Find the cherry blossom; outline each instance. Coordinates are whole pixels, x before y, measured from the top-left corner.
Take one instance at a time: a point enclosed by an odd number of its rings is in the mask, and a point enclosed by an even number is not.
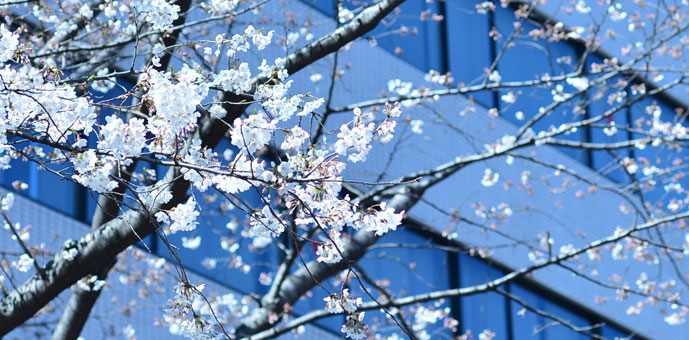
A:
[[[15,197],[13,193],[6,193],[8,194],[4,195],[0,201],[0,209],[4,211],[7,211],[11,209],[15,201]]]
[[[499,173],[495,172],[491,169],[487,167],[484,171],[484,175],[481,181],[481,184],[486,187],[488,187],[492,186],[498,182],[499,177]]]
[[[0,63],[5,63],[13,57],[16,50],[19,44],[19,38],[18,34],[10,31],[6,28],[5,24],[0,24],[0,52]]]
[[[100,131],[102,136],[102,140],[98,142],[98,149],[111,152],[115,157],[123,161],[131,157],[139,156],[146,143],[146,128],[142,119],[134,118],[125,123],[119,117],[109,116],[106,119],[106,125]]]
[[[333,294],[323,299],[326,303],[326,310],[331,313],[341,313],[346,312],[350,314],[355,312],[358,306],[362,305],[362,299],[358,298],[354,299],[349,294],[349,290],[344,288],[340,294]]]
[[[682,157],[675,157],[689,136],[678,109],[657,98],[684,71],[655,69],[650,56],[680,57],[687,39],[677,30],[677,39],[662,36],[684,20],[680,9],[668,10],[669,25],[654,27],[626,3],[572,1],[565,14],[593,16],[598,5],[608,20],[649,39],[630,42],[602,60],[573,69],[574,56],[553,56],[549,70],[517,80],[498,58],[475,80],[431,70],[406,79],[382,80],[382,87],[359,103],[340,103],[340,88],[353,88],[349,62],[335,62],[331,71],[307,57],[313,55],[344,56],[361,47],[352,39],[326,48],[322,47],[374,16],[358,14],[384,5],[384,1],[367,8],[339,7],[339,30],[321,40],[314,20],[296,21],[286,10],[284,28],[268,19],[262,3],[209,0],[184,10],[173,0],[124,0],[91,5],[75,1],[27,3],[20,12],[36,22],[34,29],[10,12],[0,28],[0,165],[4,171],[20,161],[33,162],[33,169],[76,183],[115,207],[116,214],[107,210],[106,226],[55,249],[28,243],[30,226],[6,221],[5,228],[23,251],[11,254],[8,269],[26,273],[51,261],[67,268],[91,255],[83,249],[98,237],[108,237],[111,226],[145,216],[154,227],[133,226],[115,231],[139,239],[157,232],[169,250],[195,251],[212,243],[197,231],[206,215],[225,218],[215,230],[223,256],[204,257],[200,264],[209,271],[225,267],[256,275],[273,295],[259,297],[260,306],[230,294],[204,294],[204,284],[190,285],[181,265],[163,322],[172,333],[199,340],[254,336],[233,334],[254,313],[266,316],[259,328],[278,329],[292,321],[292,301],[279,291],[288,276],[301,268],[338,268],[323,281],[325,312],[346,314],[341,330],[347,338],[397,338],[364,323],[364,310],[382,307],[369,301],[376,293],[354,298],[346,287],[329,292],[334,287],[374,286],[361,278],[356,258],[343,259],[343,250],[355,247],[360,238],[375,240],[398,229],[417,200],[431,206],[422,192],[463,169],[475,169],[463,184],[468,188],[501,187],[512,200],[472,201],[457,207],[432,206],[448,218],[446,230],[429,230],[439,239],[462,239],[466,223],[481,230],[482,236],[496,234],[520,247],[527,274],[549,265],[579,262],[578,275],[597,274],[605,260],[656,266],[663,261],[680,261],[689,254],[689,240],[683,215],[687,203]],[[625,199],[614,203],[614,212],[640,220],[614,231],[614,224],[595,236],[572,228],[572,238],[558,237],[558,249],[548,231],[512,239],[509,222],[538,209],[515,198],[541,195],[584,198],[606,191]],[[555,43],[575,39],[592,55],[617,33],[612,29],[587,36],[605,26],[570,26],[560,21],[536,23],[530,13],[542,4],[524,4],[513,13],[537,27],[527,33],[519,19],[506,26],[515,28],[512,38],[496,26],[489,35],[509,53],[527,38],[530,44]],[[662,303],[660,318],[672,326],[684,323],[688,312],[672,279],[658,278],[648,269],[637,276],[610,280],[627,313],[635,315]],[[420,340],[434,337],[430,326],[443,320],[443,328],[458,327],[442,303],[427,306],[416,303],[382,310],[388,318],[413,316],[412,330]],[[433,156],[426,160],[442,163],[408,175],[398,175],[397,156],[418,155],[417,147],[433,147],[447,133],[457,133],[464,144],[450,155],[421,150]],[[603,150],[615,155],[607,168],[581,169],[554,156],[540,157],[555,150],[550,147],[586,150],[590,157]],[[375,181],[357,177],[371,171],[360,164],[371,158],[378,162],[377,142],[397,151]],[[258,253],[277,250],[287,259],[283,273],[259,268],[245,251]],[[89,274],[70,281],[76,290],[97,291],[108,287],[104,277]],[[622,142],[569,139],[583,131],[628,138]],[[159,283],[165,260],[145,260],[152,274],[145,280]],[[479,242],[468,251],[471,256],[492,257],[501,252]],[[666,243],[633,229],[640,227],[679,235]],[[454,95],[457,116],[443,116],[444,97]],[[11,192],[2,196],[0,209],[9,214],[16,197]],[[496,94],[487,111],[474,95],[491,91]],[[502,10],[490,1],[475,5],[480,14]],[[537,92],[543,93],[536,108],[523,104]],[[427,12],[406,17],[441,20],[441,15]],[[120,283],[133,284],[138,274],[121,274]],[[164,235],[180,232],[181,244],[173,244]],[[382,295],[391,300],[385,280],[379,280]],[[133,326],[121,330],[128,339],[137,336]],[[486,329],[477,338],[491,340],[497,335]],[[503,127],[508,114],[515,117],[517,126]],[[301,283],[308,295],[317,280]],[[613,183],[618,169],[628,182]],[[301,68],[305,68],[307,84],[298,83]],[[29,188],[21,180],[12,186],[17,191]],[[403,25],[395,34],[409,34],[414,31]],[[245,12],[258,20],[236,19]],[[555,203],[558,210],[576,200]],[[372,46],[384,36],[369,36]],[[593,177],[596,170],[612,178]],[[520,168],[531,161],[539,167]],[[424,79],[426,87],[413,85]]]
[[[171,232],[186,231],[190,231],[195,229],[198,224],[195,217],[199,216],[199,212],[196,209],[196,202],[193,197],[190,197],[186,203],[180,203],[169,212],[168,215],[171,221],[170,230]]]
[[[154,30],[164,30],[170,28],[174,20],[178,19],[180,9],[178,5],[172,4],[166,0],[152,0],[143,2],[140,7],[148,9],[145,20],[151,24]]]
[[[30,257],[30,256],[26,254],[22,254],[19,258],[19,260],[17,261],[12,261],[12,266],[14,267],[21,272],[26,272],[31,268],[34,263],[34,259]]]
[[[347,338],[354,339],[365,339],[368,331],[368,326],[362,322],[365,316],[365,312],[361,312],[357,314],[351,314],[347,315],[346,322],[341,328],[341,332],[344,333]]]

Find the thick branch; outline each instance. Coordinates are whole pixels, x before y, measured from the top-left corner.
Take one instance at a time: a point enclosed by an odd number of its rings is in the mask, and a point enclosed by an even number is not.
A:
[[[52,335],[52,340],[70,340],[77,339],[87,321],[88,317],[99,297],[101,290],[85,290],[74,287],[68,304]],[[112,195],[101,194],[98,199],[98,205],[91,223],[92,230],[96,229],[115,218],[119,212],[122,199],[127,187],[121,183]],[[174,27],[184,24],[187,12],[191,5],[191,0],[180,0],[175,2],[180,8],[180,12],[184,13],[173,22]],[[106,280],[108,273],[117,261],[115,257],[104,265],[96,274],[99,280]],[[164,46],[173,46],[177,41],[182,29],[177,29],[164,36],[163,41]],[[131,174],[135,169],[136,162],[134,162],[123,173],[122,182],[130,181]],[[171,53],[167,53],[162,56],[159,69],[164,70],[168,65],[171,59]],[[118,175],[113,172],[113,176]]]
[[[447,298],[454,298],[473,295],[495,290],[503,285],[546,267],[560,264],[583,254],[590,249],[594,249],[623,240],[638,232],[662,226],[663,224],[689,218],[689,213],[683,213],[659,219],[635,226],[623,232],[591,242],[572,253],[559,255],[541,263],[513,271],[503,276],[487,282],[473,286],[436,291],[403,297],[382,302],[371,301],[363,303],[356,309],[360,311],[394,307],[399,308],[415,304]],[[276,337],[300,326],[334,314],[324,309],[319,309],[292,320],[282,326],[269,329],[245,338],[253,340],[262,340]]]
[[[60,253],[45,267],[46,280],[36,274],[0,302],[0,337],[27,320],[61,292],[86,275],[95,274],[102,265],[104,259],[113,259],[125,249],[156,230],[156,226],[148,211],[137,211],[131,210],[118,218],[107,223],[81,238],[77,243],[79,254],[74,260],[67,260],[61,257]],[[286,67],[289,73],[294,73],[321,58],[335,51],[375,27],[382,18],[405,0],[386,0],[364,10],[351,21],[326,36],[294,53],[287,58]],[[206,118],[200,125],[193,137],[200,138],[205,146],[215,147],[227,130],[227,125],[213,118]],[[172,167],[166,175],[164,182],[171,183],[168,189],[173,192],[173,199],[168,204],[158,207],[152,207],[151,211],[173,207],[185,199],[190,184],[181,178],[180,170]],[[226,104],[227,115],[223,117],[225,121],[232,121],[243,113],[248,104]],[[225,92],[224,97],[228,103],[235,103],[247,97]],[[362,242],[366,242],[365,236]]]
[[[301,297],[319,283],[343,270],[347,269],[350,265],[355,263],[365,255],[369,247],[375,243],[380,237],[374,233],[361,230],[356,232],[341,250],[343,260],[336,263],[326,263],[315,261],[311,261],[288,277],[282,284],[281,288],[277,295],[265,295],[261,302],[262,307],[253,310],[251,314],[245,319],[243,324],[237,331],[238,336],[243,337],[263,331],[271,327],[270,318],[271,313],[281,313],[284,304],[293,305]],[[427,181],[407,185],[407,190],[394,196],[388,205],[397,212],[409,209],[415,205],[431,184]]]
[[[101,290],[91,290],[89,291],[74,287],[68,304],[64,310],[62,316],[55,329],[52,336],[52,340],[60,340],[77,339],[81,332],[87,320],[92,309],[100,295]],[[110,222],[118,216],[121,202],[127,186],[119,185],[112,194],[101,194],[98,199],[98,207],[94,213],[91,223],[92,230],[96,230],[106,223]],[[114,258],[95,273],[99,280],[106,280],[109,270],[116,264],[116,259]],[[134,162],[123,172],[125,177],[121,180],[128,181],[131,174],[135,168],[136,162]],[[114,170],[112,175],[116,175]]]

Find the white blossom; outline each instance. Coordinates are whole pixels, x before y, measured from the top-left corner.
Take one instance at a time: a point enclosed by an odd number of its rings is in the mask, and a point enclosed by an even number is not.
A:
[[[70,248],[62,251],[62,257],[67,260],[70,261],[75,258],[78,254],[78,250],[75,248]]]
[[[497,70],[491,73],[488,78],[490,82],[497,83],[498,83],[503,79]]]
[[[344,288],[341,295],[333,294],[323,299],[326,303],[326,311],[336,314],[345,312],[349,314],[354,313],[357,309],[363,302],[360,297],[355,299],[349,295],[349,289]]]
[[[15,197],[13,193],[6,193],[8,194],[4,195],[0,201],[0,209],[4,211],[7,211],[11,209],[14,203],[15,199]]]
[[[380,124],[377,130],[378,136],[379,136],[379,140],[381,144],[386,144],[394,138],[394,132],[397,122],[393,120],[387,120]]]
[[[484,329],[479,335],[479,340],[492,340],[496,335],[495,333],[487,329]]]
[[[354,13],[350,11],[350,10],[343,6],[339,6],[338,11],[339,17],[338,15],[338,20],[341,24],[349,21],[353,19],[354,17]]]
[[[558,102],[562,102],[568,99],[569,95],[564,92],[564,88],[561,84],[557,84],[554,89],[551,90],[552,97],[553,101]]]
[[[79,11],[79,15],[81,16],[85,19],[91,19],[93,16],[93,11],[90,4],[84,4],[80,7]]]
[[[267,145],[271,138],[277,122],[275,121],[268,122],[262,114],[253,114],[243,120],[240,118],[235,119],[231,133],[231,143],[241,149],[245,149],[252,154]]]
[[[166,322],[170,325],[169,330],[173,335],[181,335],[191,339],[199,339],[208,340],[215,339],[220,335],[215,330],[210,321],[203,316],[203,314],[211,314],[200,310],[204,302],[198,293],[204,290],[204,285],[191,286],[190,284],[179,283],[174,287],[175,297],[168,301],[164,316]]]
[[[575,7],[576,11],[582,14],[586,14],[590,12],[591,10],[592,9],[588,6],[587,6],[585,1],[583,0],[578,0]]]
[[[125,124],[119,117],[113,116],[106,116],[106,124],[101,130],[102,139],[99,141],[97,146],[99,150],[109,151],[112,155],[121,160],[130,157],[139,156],[146,143],[146,129],[143,120],[138,118],[132,118]]]
[[[356,339],[362,339],[366,338],[366,334],[368,331],[368,326],[362,322],[366,312],[361,312],[358,314],[351,314],[347,315],[346,321],[344,325],[342,326],[341,331],[347,338]]]
[[[347,155],[350,150],[354,151],[354,153],[349,155],[348,159],[353,162],[365,161],[367,155],[371,148],[371,143],[373,136],[373,132],[375,127],[375,123],[369,123],[367,124],[361,121],[361,111],[356,108],[355,113],[357,118],[353,124],[354,125],[350,128],[349,124],[341,124],[340,131],[337,136],[339,138],[335,144],[335,151],[341,155]]]
[[[315,73],[310,76],[310,78],[311,82],[316,83],[317,83],[322,80],[323,77],[322,76],[320,73]]]
[[[98,291],[102,289],[106,282],[103,280],[97,279],[99,278],[95,275],[90,275],[88,276],[83,278],[78,281],[77,282],[77,286],[81,289],[85,291]]]
[[[182,244],[185,248],[193,250],[197,249],[200,246],[201,242],[201,237],[199,236],[189,238],[187,237],[182,237]]]
[[[145,2],[142,7],[145,7],[147,11],[146,17],[146,21],[149,22],[154,30],[165,30],[170,28],[174,20],[176,20],[179,16],[180,7],[165,0],[151,0]]]
[[[571,77],[566,79],[566,83],[576,88],[577,90],[582,91],[586,90],[589,86],[589,82],[588,78],[582,77]]]
[[[212,258],[204,258],[201,263],[203,267],[207,269],[208,270],[212,270],[216,268],[217,264],[217,260]]]
[[[380,205],[380,210],[373,214],[369,214],[365,215],[360,223],[361,226],[364,230],[373,232],[377,235],[382,235],[391,230],[396,230],[397,226],[399,226],[404,216],[404,211],[397,213],[395,213],[393,208],[387,207],[386,202],[382,202]]]
[[[312,113],[319,108],[324,103],[324,99],[323,98],[319,98],[317,99],[309,102],[305,102],[303,108],[303,110],[296,115],[301,116],[307,115]]]
[[[399,95],[402,96],[407,96],[411,93],[413,85],[413,83],[411,82],[404,82],[399,79],[394,79],[388,81],[387,85],[390,92],[394,92]]]
[[[4,63],[11,59],[14,55],[17,48],[19,44],[19,35],[14,32],[8,31],[4,24],[0,24],[0,64]]]
[[[283,222],[275,216],[271,208],[266,205],[260,211],[253,214],[250,219],[250,235],[254,237],[267,237],[271,236],[276,237],[280,235],[285,229]]]
[[[96,80],[91,83],[91,88],[96,91],[102,93],[106,93],[114,88],[116,84],[113,80],[107,79],[101,80]],[[110,71],[107,67],[101,69],[96,73],[95,77],[103,77],[107,76]]]
[[[318,255],[317,261],[327,263],[335,263],[339,262],[342,258],[340,254],[344,247],[344,243],[340,236],[340,232],[335,231],[330,234],[329,239],[322,241],[318,246],[316,251],[316,255]]]
[[[484,171],[484,175],[481,181],[481,184],[486,187],[490,187],[494,185],[498,182],[499,178],[499,173],[495,172],[491,169],[487,167]]]
[[[201,76],[197,72],[185,67],[178,74],[175,81],[168,72],[158,72],[154,70],[150,70],[147,76],[150,87],[148,94],[155,106],[156,114],[148,119],[147,129],[156,136],[156,140],[149,144],[149,150],[168,153],[174,152],[177,138],[185,135],[196,127],[199,114],[195,109],[206,96],[208,91],[208,86],[199,83]]]
[[[501,100],[506,103],[511,104],[516,102],[517,98],[516,94],[514,92],[510,91],[509,92],[501,96]]]
[[[618,243],[613,247],[611,254],[612,252],[612,255],[613,259],[618,260],[622,260],[626,258],[626,255],[624,251],[624,247],[622,244]]]
[[[536,250],[528,253],[528,260],[535,264],[539,264],[546,261],[545,255],[543,252]]]
[[[443,311],[440,309],[433,309],[427,308],[423,306],[419,306],[416,311],[414,315],[414,321],[412,327],[413,331],[421,331],[425,329],[430,325],[434,324],[443,317]]]
[[[180,231],[191,231],[195,229],[198,224],[195,217],[199,216],[199,212],[196,209],[196,202],[193,197],[190,197],[186,203],[181,203],[172,209],[168,214],[172,222],[170,226],[170,231],[173,233]]]
[[[236,7],[239,3],[239,0],[210,0],[204,4],[202,4],[206,6],[207,10],[220,14],[227,14],[232,12]]]
[[[571,244],[567,244],[562,246],[561,246],[559,254],[559,256],[566,256],[574,254],[576,252],[576,248]]]
[[[240,153],[229,166],[233,173],[251,178],[259,177],[259,174],[264,173],[264,164],[258,159],[251,160],[245,153]],[[232,194],[243,192],[251,188],[251,181],[236,176],[216,175],[212,177],[212,182],[218,190]]]
[[[670,325],[674,326],[682,324],[687,321],[685,317],[686,315],[686,312],[684,316],[681,314],[677,312],[675,312],[664,318],[664,321]]]
[[[157,205],[164,204],[170,201],[173,197],[171,192],[167,189],[167,185],[160,181],[152,186],[146,186],[148,187],[141,186],[137,188],[137,193],[145,206],[150,207]]]
[[[27,272],[31,267],[34,263],[34,259],[32,258],[27,254],[22,254],[17,262],[13,261],[12,262],[12,266],[14,267],[21,272]]]
[[[221,119],[226,115],[226,112],[222,105],[216,104],[214,104],[210,106],[209,112],[214,118]]]
[[[424,121],[420,120],[413,120],[409,122],[412,127],[411,131],[414,133],[418,134],[422,134],[423,133],[423,129]]]
[[[96,154],[94,150],[89,150],[70,159],[74,166],[74,170],[78,173],[72,176],[76,181],[93,190],[100,193],[105,193],[111,191],[118,186],[117,182],[110,179],[110,175],[113,169],[113,164],[112,159],[104,158],[99,158]]]
[[[616,134],[617,132],[618,131],[614,121],[611,121],[608,126],[606,126],[603,130],[604,134],[608,136],[612,136]]]
[[[614,22],[617,22],[623,20],[627,17],[627,13],[621,9],[623,8],[622,7],[620,3],[616,3],[616,4],[609,6],[608,9],[609,18]]]
[[[253,44],[259,51],[264,49],[268,45],[271,43],[272,36],[274,32],[270,30],[267,34],[263,34],[260,30],[256,30],[251,24],[245,30],[245,34],[251,39]]]
[[[220,71],[213,83],[226,91],[243,92],[245,93],[250,91],[252,86],[251,81],[251,71],[249,68],[248,63],[241,63],[238,67],[227,70]]]
[[[292,150],[297,149],[302,146],[305,140],[309,138],[309,134],[304,130],[298,126],[294,126],[292,129],[285,131],[285,139],[281,145],[281,148],[285,150]]]

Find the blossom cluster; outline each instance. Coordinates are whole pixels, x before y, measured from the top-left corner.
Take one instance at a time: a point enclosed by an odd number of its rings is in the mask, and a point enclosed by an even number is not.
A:
[[[179,283],[174,287],[175,298],[168,300],[167,307],[164,312],[164,318],[170,325],[170,333],[177,335],[182,335],[187,338],[192,339],[210,340],[221,339],[221,335],[215,330],[213,325],[203,315],[197,314],[192,302],[201,297],[199,295],[203,290],[205,286],[203,284],[196,286],[184,283]]]
[[[308,94],[292,94],[285,59],[278,58],[272,62],[263,61],[256,71],[245,62],[237,62],[216,74],[187,63],[177,72],[159,68],[165,48],[159,43],[151,48],[152,62],[139,74],[138,85],[140,110],[127,109],[113,114],[102,114],[97,100],[61,79],[55,68],[37,68],[28,64],[8,65],[20,48],[20,36],[3,25],[0,29],[2,51],[0,55],[1,103],[8,103],[0,109],[0,158],[6,168],[11,159],[26,156],[8,144],[7,132],[29,131],[33,138],[48,140],[56,150],[51,153],[52,161],[66,165],[64,176],[98,193],[109,193],[121,185],[127,185],[140,207],[150,211],[170,233],[192,232],[198,227],[200,213],[196,195],[212,189],[227,195],[237,195],[255,188],[261,193],[261,204],[249,211],[248,223],[241,234],[253,240],[254,248],[264,247],[287,230],[279,205],[285,205],[295,214],[297,227],[321,230],[317,261],[331,263],[342,261],[341,253],[349,236],[345,231],[346,226],[380,235],[397,228],[405,214],[384,203],[363,208],[348,196],[341,196],[346,161],[364,162],[375,141],[385,143],[392,140],[402,109],[398,103],[386,103],[379,121],[374,113],[355,109],[353,119],[341,125],[335,141],[311,143],[309,133],[293,119],[317,114],[326,100]],[[197,339],[214,339],[219,334],[213,322],[203,316],[203,304],[197,305],[202,288],[179,283],[165,315],[173,333]],[[117,5],[109,3],[100,8],[116,29],[117,18],[136,9],[142,20],[154,30],[168,30],[181,14],[178,6],[167,0],[149,0]],[[125,184],[121,180],[135,160],[179,167],[181,178],[190,182],[194,190],[188,199],[167,209],[172,197],[169,180],[157,181],[155,171],[134,172]],[[253,47],[260,51],[271,43],[273,32],[249,27],[229,38],[219,34],[215,41],[218,51],[224,48],[227,56],[234,58]],[[202,115],[207,113],[220,124],[226,124],[232,149],[224,150],[222,158],[196,135]],[[225,122],[228,105],[207,102],[212,91],[226,91],[251,97],[260,109]],[[349,314],[342,331],[354,339],[365,337],[367,327],[363,322],[364,313],[354,314],[362,299],[349,299],[346,289],[330,306]],[[116,86],[107,68],[101,68],[92,84],[93,93],[106,93]],[[286,155],[278,161],[267,162],[261,153],[279,144]],[[78,283],[84,290],[100,290],[105,282],[92,276]],[[229,13],[237,4],[212,2],[205,9],[214,13]],[[28,271],[35,260],[25,255],[12,264],[20,271]],[[183,236],[183,246],[192,249],[200,246],[201,237]],[[80,255],[75,248],[62,252],[62,258],[72,261]],[[237,254],[231,268],[250,268]],[[9,195],[2,199],[2,209],[9,209],[13,197]],[[41,148],[29,149],[36,158],[46,156]],[[236,251],[236,246],[225,240],[223,249]],[[80,14],[88,18],[90,8],[79,8]],[[60,31],[63,38],[69,34],[71,25]],[[58,38],[48,48],[59,48]],[[404,83],[396,92],[404,94]]]
[[[349,294],[349,289],[343,289],[341,294],[333,294],[323,299],[326,303],[326,311],[333,313],[354,313],[357,309],[358,306],[362,304],[362,299],[358,298],[354,299]]]
[[[0,24],[0,168],[7,169],[12,159],[28,159],[97,193],[111,194],[116,188],[127,189],[125,204],[135,204],[134,209],[152,213],[166,232],[182,234],[182,247],[192,250],[201,247],[202,238],[196,232],[200,224],[202,199],[210,202],[224,195],[221,213],[238,206],[247,214],[246,223],[232,219],[222,231],[221,248],[229,254],[227,267],[249,272],[252,265],[239,254],[246,237],[252,249],[262,249],[288,235],[314,246],[315,261],[331,264],[343,262],[353,233],[363,231],[379,237],[398,228],[406,212],[384,200],[372,206],[342,193],[347,163],[365,162],[377,142],[383,144],[393,141],[402,109],[438,99],[428,94],[430,90],[396,78],[387,82],[387,92],[402,99],[372,108],[355,108],[348,121],[338,126],[327,137],[316,133],[308,121],[332,110],[331,103],[310,93],[295,93],[288,69],[295,59],[262,60],[258,66],[244,60],[242,54],[254,49],[258,55],[272,43],[277,33],[252,26],[204,40],[192,41],[209,31],[193,28],[181,35],[189,41],[173,46],[163,46],[179,18],[193,19],[171,0],[129,0],[107,1],[95,6],[70,0],[53,7],[43,2],[27,9],[26,13],[48,28],[47,41],[11,28],[17,25]],[[198,339],[223,338],[211,314],[223,325],[235,325],[248,311],[248,303],[229,295],[201,298],[202,287],[180,282],[165,314],[171,333]],[[623,83],[609,94],[595,79],[596,74],[611,67],[625,72],[617,60],[606,60],[603,66],[594,63],[591,69],[573,76],[540,75],[533,83],[550,95],[555,105],[589,117],[593,114],[574,102],[577,97],[606,101],[610,105],[625,105],[630,97],[645,94],[645,85]],[[618,137],[620,132],[644,136],[632,142],[638,151],[651,147],[677,147],[689,137],[681,122],[667,120],[660,104],[645,105],[645,115],[632,130],[607,115],[592,123],[608,137]],[[689,206],[689,197],[682,185],[654,160],[629,154],[614,161],[629,175],[640,179],[639,191],[665,180],[664,193],[671,199],[661,208],[674,214]],[[151,61],[134,60],[129,76],[139,76],[133,89],[117,98],[135,105],[121,104],[113,115],[109,92],[120,87],[114,65],[101,65],[83,75],[78,65],[101,62],[88,51],[129,45],[151,55]],[[542,145],[578,130],[583,120],[578,118],[537,132],[535,125],[516,135],[507,134],[484,147],[486,156],[507,156],[507,165],[513,164],[512,151],[523,145]],[[363,299],[351,297],[347,288],[324,299],[327,312],[347,314],[341,330],[351,339],[367,338],[369,330],[359,309]],[[659,258],[648,241],[627,239],[585,252],[591,262],[600,261],[606,249],[613,260],[631,259],[657,265]],[[530,97],[526,88],[510,85],[514,78],[493,68],[484,70],[483,85],[494,89],[505,106],[488,110],[492,119]],[[643,272],[636,281],[637,290],[651,296],[628,307],[628,314],[638,314],[645,306],[674,298],[673,283],[656,281]],[[530,247],[529,260],[539,265],[554,255],[585,257],[574,244],[557,244],[546,233],[539,235],[540,247]],[[449,309],[419,306],[412,308],[412,329],[418,339],[430,339],[429,326],[441,320],[449,321]],[[473,181],[493,191],[513,185],[512,174],[491,164],[473,176]],[[212,0],[197,4],[200,9],[236,27],[234,15],[240,0]],[[561,22],[527,32],[530,38],[581,39],[586,29],[574,26],[568,32]],[[483,220],[505,221],[515,213],[509,203],[487,204],[473,203],[474,214]],[[178,169],[174,180],[186,180],[191,186],[189,198],[173,200],[171,179],[158,180],[156,172],[165,167]],[[228,147],[222,151],[201,138],[204,122],[225,128]],[[644,27],[621,3],[604,6],[614,23],[629,19],[629,32]],[[278,40],[287,50],[314,38],[308,24]],[[455,91],[453,74],[430,71],[425,78],[428,86]],[[689,309],[674,304],[663,316],[669,325],[685,322]],[[161,66],[163,54],[192,49],[200,54],[201,66],[184,52],[171,65]],[[422,133],[424,128],[436,130],[414,112],[404,118],[412,133]],[[29,254],[21,254],[10,266],[24,273],[37,263]],[[89,276],[76,283],[81,289],[96,291],[107,286],[95,276]],[[515,112],[517,121],[553,114],[544,107],[532,112]],[[522,170],[520,184],[529,191],[541,177]],[[69,262],[83,256],[74,248],[66,248],[57,255]],[[342,7],[338,11],[340,24],[351,21],[358,12]],[[476,12],[486,14],[497,10],[495,2],[487,1],[476,5]],[[576,12],[586,14],[592,10],[584,0],[570,2]],[[8,193],[0,202],[3,212],[11,208],[15,197]],[[258,280],[266,286],[274,282],[272,273],[261,273]],[[209,271],[224,260],[207,258],[202,263]],[[50,149],[32,145],[21,150],[14,141],[51,145]],[[128,169],[134,162],[147,163],[158,169]],[[677,252],[689,256],[689,233]],[[311,82],[320,83],[325,77],[312,69]],[[486,329],[477,338],[491,340],[497,335]],[[71,41],[83,21],[86,33]],[[228,102],[223,94],[241,98],[242,103]],[[233,109],[245,104],[248,109],[240,116]],[[554,165],[556,176],[568,170],[561,165]],[[621,299],[630,294],[625,283],[619,294]],[[243,195],[257,195],[256,201],[243,201]],[[261,4],[246,8],[260,15]],[[18,239],[28,238],[28,228],[21,230]],[[489,257],[489,248],[481,248],[477,254]],[[135,331],[129,326],[124,333],[132,339]],[[516,13],[519,18],[529,6],[524,4]],[[501,39],[497,29],[490,32],[492,39]],[[33,58],[25,52],[33,50],[42,57]],[[460,115],[476,110],[471,104]],[[47,167],[47,163],[60,166],[60,171]],[[570,64],[564,56],[556,63]],[[121,276],[121,282],[129,282],[129,276]],[[458,81],[460,91],[468,89]],[[497,223],[485,230],[497,230]]]

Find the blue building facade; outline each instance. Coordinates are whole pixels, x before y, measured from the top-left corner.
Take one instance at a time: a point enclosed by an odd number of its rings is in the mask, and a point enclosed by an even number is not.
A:
[[[470,86],[480,82],[501,48],[499,40],[491,39],[490,32],[493,27],[507,36],[511,32],[516,6],[500,7],[485,15],[476,15],[477,0],[448,0],[444,1],[408,1],[401,6],[401,15],[369,34],[378,46],[372,48],[362,41],[346,55],[353,61],[368,62],[371,69],[386,67],[387,71],[373,72],[364,70],[354,76],[357,80],[370,79],[374,88],[393,78],[421,82],[425,73],[431,69],[443,73],[450,72],[457,81]],[[365,269],[391,281],[386,287],[390,292],[412,294],[481,284],[509,273],[523,263],[504,260],[515,254],[501,253],[494,257],[480,258],[467,246],[477,239],[466,239],[461,235],[453,239],[439,238],[433,231],[446,231],[440,208],[425,206],[411,211],[409,227],[387,234],[360,264]],[[265,294],[269,287],[260,283],[262,271],[271,271],[281,256],[275,246],[252,252],[247,239],[242,238],[237,224],[245,223],[241,212],[227,210],[210,197],[199,222],[209,227],[199,228],[194,235],[170,235],[172,244],[183,244],[182,237],[202,236],[202,251],[179,247],[186,269],[218,287],[242,294]],[[578,282],[569,282],[567,273],[559,272],[552,275],[527,277],[505,285],[501,289],[520,298],[525,303],[547,313],[551,313],[588,332],[610,339],[677,339],[686,327],[669,330],[665,324],[654,330],[650,328],[659,318],[636,323],[634,318],[618,313],[620,309],[598,308],[589,298],[596,294],[595,288],[577,286]],[[475,336],[486,328],[492,330],[500,340],[534,339],[551,340],[589,338],[532,311],[496,291],[444,301],[438,308],[450,306],[452,315],[459,323],[454,335],[443,329],[429,335],[434,339],[448,339],[470,330]],[[96,195],[71,182],[63,181],[31,162],[14,162],[11,169],[0,174],[0,182],[8,189],[17,181],[30,184],[24,197],[40,204],[44,213],[73,219],[75,225],[87,226],[96,208]],[[562,40],[547,45],[551,58],[545,58],[542,50],[545,46],[518,45],[507,52],[497,68],[505,81],[529,79],[538,74],[571,72],[577,63],[589,65],[607,56],[600,54],[589,54],[586,60],[580,60],[584,46]],[[614,157],[604,151],[550,147],[549,159],[555,164],[562,163],[602,177],[601,181],[624,183],[630,179],[614,165],[620,157],[640,157],[639,151],[620,149]],[[476,101],[484,112],[492,107],[500,109],[502,118],[497,131],[511,131],[524,120],[516,118],[519,111],[527,114],[537,112],[544,98],[551,98],[549,90],[529,89],[516,106],[506,106],[500,99],[504,92],[483,91],[448,102],[440,102],[438,110],[450,108],[458,102]],[[685,106],[668,96],[647,99],[614,116],[615,125],[626,126],[640,117],[646,105],[656,101],[670,122],[676,109]],[[306,0],[299,3],[290,3],[290,8],[304,16],[334,23],[335,9],[331,1]],[[339,338],[343,317],[338,316],[319,321],[312,331],[322,339]],[[538,123],[541,130],[569,119],[583,119],[607,108],[593,102],[587,109],[588,114],[573,118],[556,112]],[[610,141],[600,130],[584,128],[567,135],[570,140],[585,142]],[[298,315],[314,308],[323,308],[322,292],[314,292],[313,298],[299,302],[293,311]],[[168,251],[153,237],[148,237],[140,247],[151,251],[147,256],[169,257]],[[368,88],[356,90],[338,84],[338,91],[352,91],[340,102],[345,103],[353,99],[367,99]],[[373,161],[355,169],[353,176],[364,176],[381,165]],[[421,13],[426,11],[442,16],[443,20],[422,20],[407,13]],[[387,174],[387,179],[414,168],[400,161],[399,168]],[[442,145],[433,153],[438,157],[452,149],[452,145]],[[317,73],[329,68],[326,62],[303,72]],[[428,132],[438,134],[448,127],[430,126]],[[631,133],[618,133],[614,138],[624,140],[634,137]],[[438,197],[445,197],[452,187],[432,193]],[[247,274],[242,263],[228,264],[231,260],[253,265]],[[526,22],[526,31],[535,28],[536,23]],[[352,283],[351,290],[360,295],[360,290]],[[238,244],[237,250],[228,255],[228,250]],[[402,243],[408,247],[384,247]],[[209,265],[209,259],[225,266]],[[371,317],[385,317],[372,311]],[[388,34],[408,30],[408,34]],[[549,199],[536,197],[533,202]],[[425,248],[438,246],[432,252]],[[426,111],[421,117],[431,117]],[[563,61],[553,64],[555,58]],[[470,131],[473,125],[464,125]],[[603,218],[616,219],[617,215]],[[520,221],[527,224],[535,221]]]

